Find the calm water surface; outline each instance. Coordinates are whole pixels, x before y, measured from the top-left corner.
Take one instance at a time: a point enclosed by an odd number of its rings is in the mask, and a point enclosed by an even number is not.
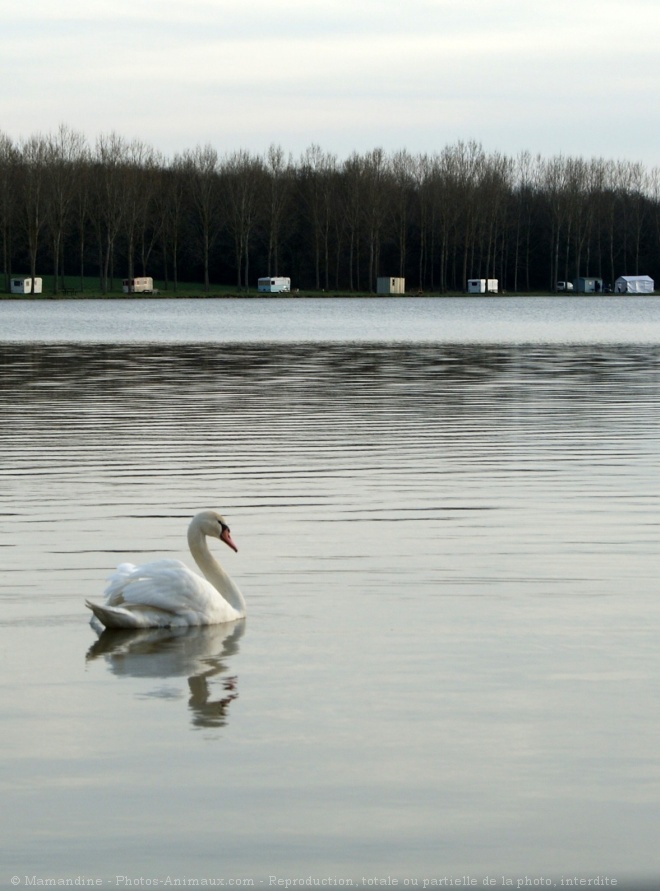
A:
[[[357,886],[388,878],[431,887],[445,879],[562,885],[569,878],[616,879],[622,889],[660,878],[657,836],[660,791],[659,630],[660,300],[652,299],[475,300],[0,302],[0,713],[5,760],[0,817],[0,887],[22,887],[36,878],[102,879],[105,887],[239,880],[270,888],[278,880]],[[84,598],[100,600],[105,578],[118,561],[174,557],[190,562],[184,532],[192,514],[205,506],[223,510],[240,551],[214,548],[246,595],[246,622],[181,633],[95,634],[89,626]]]

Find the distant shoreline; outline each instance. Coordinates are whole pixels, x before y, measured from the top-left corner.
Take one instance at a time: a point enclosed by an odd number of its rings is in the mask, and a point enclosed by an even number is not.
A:
[[[309,299],[331,300],[338,299],[371,299],[383,301],[403,301],[422,298],[433,299],[450,299],[463,298],[467,299],[530,298],[559,298],[567,300],[578,298],[610,298],[653,297],[659,294],[598,293],[552,292],[548,291],[534,292],[512,292],[481,294],[474,294],[465,292],[388,294],[379,294],[366,292],[354,293],[307,292],[270,294],[253,292],[244,293],[208,292],[210,293],[162,292],[158,294],[89,293],[85,292],[73,294],[0,294],[0,300],[16,302],[43,301],[119,300],[136,300],[154,302],[165,300],[215,300],[262,299],[271,301]]]

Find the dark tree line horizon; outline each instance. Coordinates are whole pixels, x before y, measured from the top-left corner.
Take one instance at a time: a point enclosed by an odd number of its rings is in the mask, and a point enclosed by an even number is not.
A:
[[[516,157],[485,151],[477,141],[459,142],[429,154],[387,153],[379,148],[342,159],[313,144],[296,159],[274,144],[263,155],[240,149],[221,156],[211,145],[194,147],[168,159],[142,140],[128,140],[115,133],[99,136],[92,147],[81,133],[63,124],[54,134],[37,134],[16,142],[0,131],[0,237],[5,291],[11,275],[52,275],[57,292],[65,277],[84,289],[84,278],[97,277],[102,293],[114,289],[125,278],[149,274],[175,292],[181,281],[255,289],[258,276],[289,275],[295,288],[324,291],[374,291],[378,275],[405,277],[408,292],[463,291],[468,278],[496,278],[507,292],[553,290],[557,281],[595,275],[610,284],[621,274],[648,274],[660,280],[660,171],[637,162],[564,156],[544,157],[521,151]]]

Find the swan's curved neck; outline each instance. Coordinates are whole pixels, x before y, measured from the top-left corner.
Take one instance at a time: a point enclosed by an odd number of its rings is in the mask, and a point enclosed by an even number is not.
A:
[[[245,612],[245,603],[240,590],[209,550],[205,534],[193,522],[188,529],[188,543],[192,556],[205,577],[218,591],[230,605],[240,612]]]

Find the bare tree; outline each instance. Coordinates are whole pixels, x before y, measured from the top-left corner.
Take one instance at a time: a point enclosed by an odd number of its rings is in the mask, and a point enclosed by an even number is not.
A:
[[[114,275],[114,263],[116,243],[119,235],[126,206],[124,193],[125,185],[125,162],[127,147],[126,142],[114,132],[106,136],[102,135],[97,140],[95,162],[95,175],[94,180],[98,209],[94,214],[95,226],[99,245],[101,290],[104,294],[111,288]]]
[[[227,212],[227,225],[234,242],[235,260],[237,271],[237,287],[249,288],[249,268],[250,244],[256,226],[260,195],[264,186],[264,167],[261,159],[251,155],[246,151],[240,150],[227,157],[222,165],[223,185],[226,196]]]
[[[79,281],[79,287],[81,291],[85,291],[85,263],[87,228],[90,217],[90,192],[94,166],[88,149],[78,161],[75,189],[73,213],[75,217],[75,227],[77,234],[77,257]]]
[[[335,155],[325,153],[320,146],[312,144],[305,151],[300,160],[297,173],[297,196],[303,209],[303,217],[306,222],[305,229],[311,236],[312,254],[315,288],[321,290],[321,267],[323,267],[323,287],[327,290],[330,286],[330,240],[332,231],[334,196],[336,183],[337,159]]]
[[[533,159],[529,151],[524,151],[517,156],[514,176],[512,221],[513,235],[513,291],[517,293],[520,289],[519,273],[524,272],[525,288],[530,290],[530,252],[533,199],[538,173],[538,158]]]
[[[649,185],[655,237],[654,242],[654,250],[655,254],[659,254],[660,242],[660,168],[654,166],[649,174]]]
[[[628,191],[629,214],[628,219],[632,244],[633,266],[635,276],[640,274],[640,265],[641,247],[646,220],[646,216],[650,187],[648,175],[643,165],[638,162],[630,163],[630,185]]]
[[[146,276],[149,270],[152,254],[161,237],[164,224],[163,201],[163,162],[161,156],[154,152],[149,167],[145,172],[144,194],[139,208],[138,225],[139,252],[142,276]]]
[[[600,162],[598,206],[596,212],[599,228],[599,238],[604,240],[605,244],[601,246],[601,251],[598,263],[600,270],[604,270],[606,261],[609,280],[612,284],[615,279],[615,268],[618,252],[617,226],[619,197],[617,193],[617,164],[612,161]]]
[[[121,213],[122,229],[126,243],[126,273],[128,280],[134,277],[136,250],[139,237],[144,235],[144,227],[154,187],[153,171],[156,165],[156,157],[153,149],[140,140],[134,140],[124,147],[121,171],[122,191],[122,209]],[[142,261],[142,275],[146,274],[144,267],[144,255]]]
[[[504,259],[507,215],[512,187],[513,161],[498,152],[484,158],[477,193],[477,204],[480,209],[478,216],[479,224],[476,229],[481,234],[480,255],[480,267],[488,278],[504,280]]]
[[[334,197],[336,183],[337,161],[336,156],[324,153],[318,145],[312,144],[304,153],[300,162],[298,174],[298,192],[309,226],[307,230],[311,233],[315,287],[321,289],[321,268],[323,265],[323,280],[325,289],[329,289],[330,265],[330,240],[332,228]]]
[[[162,171],[161,186],[157,200],[162,222],[162,229],[165,279],[168,275],[168,257],[171,253],[173,285],[175,293],[178,288],[178,278],[179,248],[185,213],[186,178],[185,173],[186,166],[185,160],[178,154],[170,167]]]
[[[271,145],[266,156],[265,171],[268,178],[268,187],[265,218],[268,234],[267,275],[279,275],[279,259],[283,225],[286,218],[293,184],[292,173],[293,163],[291,157],[286,158],[283,149],[279,146]]]
[[[59,291],[63,241],[69,223],[80,170],[80,163],[87,151],[84,136],[61,124],[56,133],[47,137],[46,152],[47,176],[45,192],[45,211],[47,227],[50,233],[53,263],[53,291],[56,295]]]
[[[439,174],[438,170],[439,164],[437,156],[422,155],[418,160],[417,170],[418,188],[419,238],[418,251],[418,286],[421,291],[427,285],[433,289],[434,281],[434,250],[437,241],[436,234],[436,206],[435,193],[438,187]],[[446,242],[446,234],[442,243]]]
[[[439,268],[439,288],[443,291],[453,288],[465,288],[465,282],[458,280],[457,262],[468,224],[463,222],[467,209],[462,205],[470,200],[465,188],[466,175],[462,170],[460,158],[464,147],[460,144],[457,146],[445,147],[439,156],[435,157],[429,171],[426,190],[430,204],[427,222],[429,229],[428,241],[432,250],[437,239],[440,245]],[[434,258],[431,253],[431,282],[434,287],[432,275]],[[467,249],[464,249],[464,258],[466,263]],[[460,279],[466,278],[462,269]]]
[[[375,290],[377,276],[380,274],[380,259],[384,226],[387,218],[389,171],[389,166],[384,152],[380,147],[367,154],[363,160],[363,189],[364,201],[362,208],[365,221],[365,229],[368,251],[368,282],[369,290]]]
[[[342,165],[340,179],[341,189],[342,214],[348,237],[348,287],[351,291],[360,289],[360,238],[363,219],[363,191],[364,169],[363,161],[357,153],[353,153]]]
[[[394,234],[399,256],[399,266],[398,271],[399,277],[404,277],[406,268],[410,217],[414,201],[417,196],[419,182],[417,178],[418,168],[418,161],[405,150],[395,153],[391,162],[391,186],[393,199],[390,209],[393,225]]]
[[[567,267],[560,273],[560,250],[566,227],[566,162],[562,156],[557,156],[543,162],[543,172],[542,189],[548,210],[547,216],[550,226],[550,238],[549,280],[548,285],[551,290],[555,289],[557,280],[567,278]],[[568,264],[568,256],[564,262]]]
[[[47,141],[42,135],[34,135],[20,145],[20,170],[21,174],[20,211],[19,219],[21,219],[27,242],[31,281],[31,293],[34,294],[37,265],[37,259],[46,218],[45,210],[46,197],[48,146]]]
[[[17,171],[19,160],[19,153],[8,136],[0,131],[0,232],[2,236],[2,266],[4,281],[4,289],[8,291],[11,274],[12,246],[12,232],[15,219],[17,187]]]
[[[220,188],[218,154],[212,146],[206,145],[184,153],[183,158],[189,195],[191,199],[197,231],[200,239],[204,281],[204,288],[208,292],[210,288],[210,257],[211,249],[217,238],[219,229],[220,209]]]

